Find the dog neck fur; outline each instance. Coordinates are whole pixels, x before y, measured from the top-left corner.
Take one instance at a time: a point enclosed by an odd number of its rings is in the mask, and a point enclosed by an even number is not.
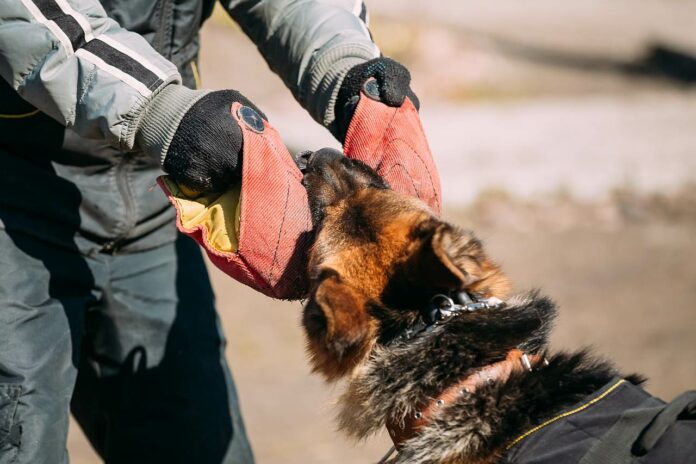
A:
[[[367,362],[355,369],[340,400],[339,427],[355,438],[364,438],[380,430],[388,419],[400,423],[448,387],[482,367],[504,359],[509,350],[516,348],[532,353],[545,349],[548,334],[556,313],[555,306],[550,300],[532,293],[524,297],[509,299],[504,309],[487,309],[461,315],[412,340],[387,346],[377,346],[371,353]],[[457,462],[486,462],[498,458],[507,441],[510,429],[523,429],[545,412],[519,411],[523,395],[542,384],[545,391],[549,391],[551,383],[559,378],[582,377],[591,380],[584,388],[559,392],[559,397],[548,405],[552,408],[559,404],[571,404],[609,380],[615,374],[609,365],[587,362],[585,352],[574,356],[561,354],[551,358],[543,373],[513,373],[507,381],[493,383],[461,398],[435,415],[417,436],[405,442],[396,462],[440,463]]]

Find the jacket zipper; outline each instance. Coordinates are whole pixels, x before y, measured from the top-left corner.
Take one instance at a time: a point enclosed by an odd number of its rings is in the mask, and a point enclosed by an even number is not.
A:
[[[115,170],[115,179],[117,187],[123,201],[124,207],[124,214],[120,229],[115,238],[103,244],[101,248],[103,252],[112,253],[118,250],[120,242],[127,238],[129,233],[137,223],[136,212],[136,207],[132,192],[129,183],[129,169],[131,158],[131,154],[124,154],[120,158]]]
[[[171,47],[167,50],[165,50],[165,34],[171,41],[170,22],[170,17],[171,9],[169,8],[171,4],[169,0],[160,0],[160,12],[159,23],[153,44],[154,48],[160,53],[166,57],[171,59]]]
[[[117,234],[116,238],[107,242],[101,246],[101,251],[108,253],[112,253],[117,251],[121,242],[128,238],[129,231],[137,224],[137,218],[135,217],[136,207],[135,203],[128,179],[129,174],[128,170],[131,158],[131,154],[123,154],[115,168],[115,176],[117,187],[124,203],[124,219],[122,223],[121,232]],[[160,0],[160,12],[159,23],[152,46],[159,52],[168,58],[171,54],[171,50],[164,50],[165,38],[170,29],[170,10],[171,2],[168,0]]]

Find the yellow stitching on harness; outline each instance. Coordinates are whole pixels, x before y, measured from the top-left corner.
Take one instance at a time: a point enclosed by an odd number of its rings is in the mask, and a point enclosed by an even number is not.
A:
[[[191,67],[195,85],[195,89],[199,89],[201,86],[201,84],[199,72],[196,64],[195,61],[191,61]]]
[[[525,438],[543,428],[561,419],[577,413],[600,401],[626,381],[625,379],[620,379],[602,394],[588,402],[572,410],[568,411],[550,419],[526,432],[507,445],[506,450],[508,450]]]
[[[20,114],[0,114],[0,119],[18,119],[27,118],[35,115],[39,113],[41,111],[37,109],[28,113]]]

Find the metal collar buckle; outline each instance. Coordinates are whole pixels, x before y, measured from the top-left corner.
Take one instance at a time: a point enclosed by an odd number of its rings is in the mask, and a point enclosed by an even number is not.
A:
[[[427,307],[421,312],[421,316],[426,323],[433,324],[444,321],[464,312],[472,312],[483,309],[497,308],[503,305],[502,301],[496,298],[481,299],[464,291],[456,293],[455,297],[458,301],[457,303],[449,296],[442,294],[437,294],[432,297]]]
[[[387,344],[391,344],[400,341],[407,341],[412,339],[424,332],[429,332],[433,330],[438,326],[456,316],[484,309],[496,308],[504,306],[504,302],[496,298],[481,299],[464,291],[460,291],[452,297],[444,294],[437,294],[433,296],[427,306],[420,311],[420,316],[417,322]]]

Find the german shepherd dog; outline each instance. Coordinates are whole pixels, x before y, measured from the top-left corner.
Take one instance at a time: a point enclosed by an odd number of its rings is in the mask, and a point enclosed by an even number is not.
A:
[[[643,379],[636,375],[623,376],[610,364],[583,351],[572,353],[549,353],[546,341],[556,313],[554,302],[536,292],[510,298],[510,282],[472,233],[442,221],[418,200],[392,191],[372,169],[329,148],[306,155],[305,182],[315,228],[315,240],[307,266],[312,291],[302,315],[312,367],[330,381],[346,378],[346,389],[339,401],[338,426],[350,436],[363,439],[386,426],[399,452],[390,462],[407,463],[460,463],[529,462],[541,463],[696,462],[696,420],[690,420],[696,408],[693,396],[674,407],[654,398],[639,387]],[[665,427],[665,414],[674,416]],[[622,458],[607,460],[608,453]]]

